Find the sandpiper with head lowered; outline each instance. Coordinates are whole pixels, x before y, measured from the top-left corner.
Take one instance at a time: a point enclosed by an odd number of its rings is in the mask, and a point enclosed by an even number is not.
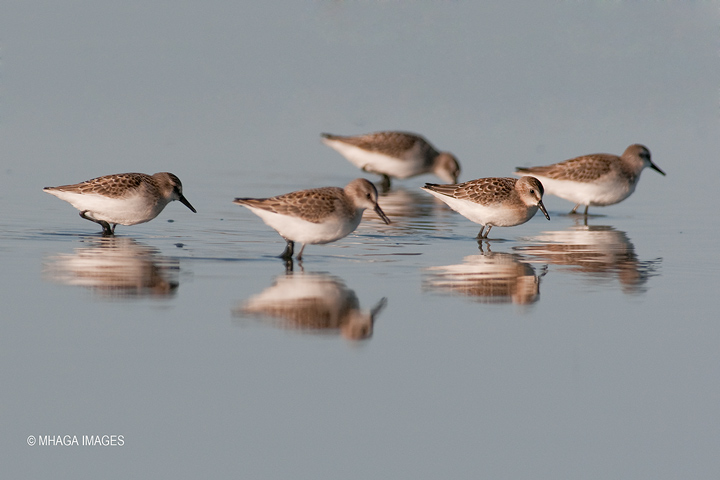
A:
[[[350,182],[345,188],[326,187],[303,190],[268,198],[235,198],[234,203],[244,206],[260,217],[265,223],[277,231],[286,240],[287,245],[280,257],[289,260],[293,255],[295,242],[300,242],[302,246],[297,256],[297,260],[302,260],[302,254],[306,244],[324,244],[344,238],[356,229],[360,222],[365,209],[373,209],[387,225],[390,221],[377,203],[378,194],[374,185],[366,179],[359,178]]]
[[[543,185],[536,178],[525,176],[519,179],[490,177],[474,180],[458,184],[440,185],[428,183],[421,188],[444,202],[454,210],[474,222],[483,225],[477,238],[486,239],[492,227],[497,226],[507,227],[523,224],[532,218],[539,208],[549,221],[549,216],[542,202],[543,192]],[[483,232],[486,226],[488,231]]]
[[[442,180],[449,183],[456,183],[460,172],[460,167],[458,161],[450,152],[439,152],[423,137],[412,133],[393,131],[385,131],[353,136],[342,136],[322,133],[323,142],[340,153],[356,166],[364,171],[381,175],[383,178],[382,187],[384,191],[390,188],[391,178],[403,179],[427,173],[433,173]]]
[[[575,214],[579,205],[585,205],[584,215],[587,215],[589,206],[606,206],[618,203],[629,197],[634,191],[644,168],[649,167],[664,175],[666,174],[651,161],[650,151],[644,145],[634,144],[629,146],[621,156],[606,154],[594,154],[582,156],[551,165],[516,169],[517,175],[531,175],[539,179],[545,188],[545,192],[576,203],[570,214]]]
[[[171,201],[178,200],[196,214],[195,209],[184,196],[182,192],[182,184],[178,177],[169,172],[160,172],[153,175],[138,173],[127,173],[102,176],[77,184],[54,187],[45,187],[44,191],[68,202],[79,211],[81,217],[101,225],[105,236],[113,235],[117,225],[133,225],[147,222],[155,218]]]

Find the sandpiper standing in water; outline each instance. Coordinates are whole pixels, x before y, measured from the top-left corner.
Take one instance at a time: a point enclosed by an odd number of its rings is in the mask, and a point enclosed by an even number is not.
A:
[[[570,214],[575,214],[579,205],[585,205],[584,215],[587,215],[589,206],[606,206],[618,203],[629,197],[634,191],[643,169],[649,167],[664,175],[666,174],[651,161],[650,151],[644,145],[634,144],[629,146],[621,156],[606,154],[594,154],[582,156],[551,165],[516,169],[517,175],[532,175],[540,180],[548,193],[576,203]]]
[[[302,261],[302,254],[306,244],[325,244],[345,237],[356,229],[362,218],[362,214],[365,209],[373,209],[387,225],[390,221],[377,203],[378,193],[374,185],[366,179],[360,178],[351,181],[345,188],[331,187],[317,188],[293,192],[269,198],[235,198],[234,203],[244,206],[260,217],[266,224],[276,230],[286,241],[287,245],[280,257],[290,261],[293,255],[295,241],[303,244],[296,258]]]
[[[115,228],[118,224],[125,225],[133,225],[147,222],[153,219],[173,200],[178,200],[196,214],[195,209],[183,195],[181,181],[173,173],[162,172],[152,175],[137,173],[116,174],[99,177],[77,184],[54,187],[44,187],[44,191],[70,203],[74,207],[79,210],[82,218],[102,225],[104,236],[114,235]]]
[[[427,183],[422,189],[440,199],[453,209],[470,220],[483,226],[476,238],[486,239],[492,227],[497,226],[507,227],[523,224],[532,218],[539,208],[549,221],[549,216],[542,202],[543,192],[543,185],[536,178],[525,176],[519,179],[490,177],[474,180],[458,184],[442,185]],[[488,231],[483,232],[486,226]]]
[[[381,186],[385,192],[390,188],[391,177],[401,179],[412,177],[426,173],[433,173],[442,180],[449,183],[456,183],[460,172],[460,167],[458,161],[450,152],[439,152],[424,138],[418,135],[406,132],[387,131],[354,136],[341,136],[323,133],[323,142],[343,155],[353,164],[364,171],[381,175],[383,179]]]

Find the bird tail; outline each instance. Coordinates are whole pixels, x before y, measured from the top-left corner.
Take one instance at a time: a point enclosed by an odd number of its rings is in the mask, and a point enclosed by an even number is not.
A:
[[[426,183],[424,187],[421,187],[422,189],[446,195],[451,195],[454,191],[456,186],[452,184],[442,184]]]

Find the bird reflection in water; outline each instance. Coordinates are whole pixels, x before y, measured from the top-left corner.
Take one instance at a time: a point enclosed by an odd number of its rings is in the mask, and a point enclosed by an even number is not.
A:
[[[640,261],[636,255],[634,246],[625,232],[617,230],[610,226],[589,226],[584,224],[571,227],[566,230],[544,232],[540,235],[532,237],[528,240],[539,244],[516,247],[517,251],[553,265],[565,266],[570,272],[582,274],[593,282],[602,282],[617,278],[624,293],[642,293],[646,291],[645,285],[649,277],[656,275],[656,267],[663,260]]]
[[[380,194],[380,200],[383,206],[383,210],[388,216],[403,217],[409,219],[413,219],[421,217],[431,217],[436,211],[440,210],[440,204],[434,201],[433,197],[423,194],[419,188],[415,191],[399,187],[388,192],[384,192]]]
[[[96,293],[109,297],[163,297],[173,295],[178,287],[179,262],[171,258],[160,256],[158,250],[129,238],[121,237],[92,237],[87,240],[88,246],[78,248],[72,254],[58,254],[47,258],[44,267],[44,274],[47,279],[63,284],[87,287]]]
[[[490,251],[484,252],[480,243],[481,254],[468,256],[463,259],[463,263],[454,265],[430,267],[423,279],[423,289],[465,296],[481,303],[512,303],[520,305],[529,305],[539,300],[539,293],[540,278],[545,275],[544,271],[538,275],[532,265],[522,260],[520,255],[512,253],[495,253]]]
[[[446,204],[422,192],[419,187],[415,190],[409,190],[402,187],[398,187],[386,192],[380,193],[379,201],[382,205],[383,210],[393,223],[382,230],[386,234],[394,234],[398,237],[407,237],[408,232],[410,236],[399,241],[406,242],[415,237],[418,231],[436,232],[440,230],[450,231],[455,214]],[[368,220],[374,221],[365,211]]]
[[[273,285],[248,300],[240,307],[232,311],[235,316],[253,316],[271,318],[274,325],[286,329],[309,333],[320,333],[339,334],[350,340],[363,340],[372,337],[375,318],[385,306],[388,301],[384,297],[369,311],[361,310],[356,294],[346,286],[342,280],[331,275],[315,273],[289,273],[277,277]]]

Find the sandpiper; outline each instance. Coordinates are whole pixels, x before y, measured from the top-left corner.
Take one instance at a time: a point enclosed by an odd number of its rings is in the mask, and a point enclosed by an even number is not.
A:
[[[303,243],[296,259],[302,260],[302,254],[306,244],[325,244],[345,237],[355,230],[360,223],[364,209],[373,209],[387,225],[390,221],[377,203],[378,194],[374,185],[366,179],[359,178],[350,182],[345,188],[331,187],[317,188],[293,192],[269,198],[235,198],[234,203],[247,207],[267,224],[278,232],[286,241],[287,245],[280,257],[288,260],[292,258],[294,250],[294,242]]]
[[[576,203],[570,214],[575,214],[579,205],[585,205],[584,215],[587,215],[589,206],[606,206],[618,203],[629,197],[634,191],[643,169],[649,167],[664,175],[665,173],[651,161],[650,151],[644,145],[634,144],[629,146],[621,156],[606,154],[594,154],[582,156],[551,165],[516,169],[517,175],[532,175],[540,180],[548,193]]]
[[[102,176],[77,184],[54,187],[45,187],[44,191],[70,203],[74,207],[79,210],[82,218],[102,225],[104,236],[114,235],[116,225],[133,225],[147,222],[155,218],[171,200],[178,200],[196,214],[195,209],[183,195],[181,181],[173,173],[161,172],[153,175],[138,173],[127,173]]]
[[[343,155],[353,164],[364,171],[381,175],[384,179],[381,185],[384,191],[390,189],[391,177],[403,179],[426,173],[433,173],[442,180],[449,183],[456,183],[460,172],[460,167],[457,160],[450,152],[439,152],[424,138],[413,133],[392,131],[386,131],[354,136],[341,136],[323,133],[323,142]]]
[[[531,219],[539,208],[549,221],[550,218],[542,202],[543,192],[543,185],[536,178],[525,176],[519,179],[490,177],[474,180],[458,184],[440,185],[427,183],[422,189],[437,197],[453,209],[470,220],[483,226],[476,238],[486,239],[493,225],[505,227],[520,225]],[[488,231],[483,232],[486,226]]]

